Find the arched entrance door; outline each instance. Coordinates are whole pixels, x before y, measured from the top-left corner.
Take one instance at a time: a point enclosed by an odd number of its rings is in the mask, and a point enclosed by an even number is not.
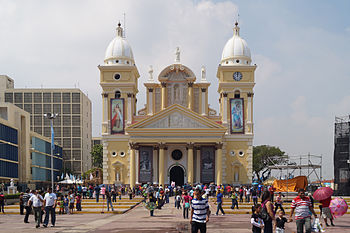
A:
[[[174,181],[177,186],[181,186],[184,185],[184,171],[182,167],[178,166],[175,166],[171,168],[170,173],[170,181]]]

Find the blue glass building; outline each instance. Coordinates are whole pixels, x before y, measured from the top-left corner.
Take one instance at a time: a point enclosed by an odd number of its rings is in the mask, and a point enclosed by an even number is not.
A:
[[[51,181],[51,142],[38,137],[33,134],[32,133],[31,140],[32,147],[31,152],[31,157],[32,163],[31,167],[32,181],[35,182]],[[57,177],[61,175],[63,163],[62,154],[62,147],[57,145],[56,144],[53,153],[53,159],[54,179],[55,183],[57,181]]]
[[[18,171],[18,161],[19,163],[18,154],[18,133],[17,129],[8,126],[4,124],[0,123],[0,179],[12,179],[16,180],[19,178]]]

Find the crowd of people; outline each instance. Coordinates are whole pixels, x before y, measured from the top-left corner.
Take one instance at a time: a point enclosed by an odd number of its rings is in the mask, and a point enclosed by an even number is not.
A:
[[[266,187],[262,185],[252,186],[242,186],[238,187],[227,185],[216,186],[215,184],[206,185],[200,184],[193,186],[186,184],[182,186],[169,185],[165,187],[149,184],[135,186],[134,188],[124,185],[117,186],[113,185],[81,185],[65,186],[61,187],[57,185],[55,194],[50,187],[46,192],[43,190],[31,190],[27,189],[25,193],[21,193],[20,198],[20,214],[24,215],[24,222],[29,224],[29,215],[33,213],[37,229],[42,224],[43,227],[47,227],[51,216],[51,226],[54,227],[56,220],[56,206],[59,214],[72,214],[76,211],[82,211],[82,206],[81,204],[84,199],[95,199],[97,204],[101,198],[106,200],[107,206],[107,211],[114,211],[113,204],[124,195],[131,199],[137,196],[143,196],[145,207],[150,211],[150,216],[154,216],[154,209],[161,209],[164,205],[169,203],[170,198],[174,198],[174,207],[182,212],[183,219],[189,219],[191,224],[192,232],[206,232],[206,224],[209,220],[211,212],[209,208],[209,198],[212,197],[216,206],[216,210],[215,215],[226,215],[223,206],[224,198],[228,198],[232,200],[231,209],[239,209],[240,204],[252,204],[252,213],[250,221],[252,225],[252,232],[259,232],[270,233],[274,232],[279,233],[284,233],[286,224],[295,220],[297,228],[297,232],[303,232],[304,228],[307,233],[311,232],[311,216],[318,218],[314,210],[314,201],[311,194],[306,195],[305,190],[300,189],[296,198],[294,198],[291,204],[291,211],[289,217],[285,217],[285,212],[283,206],[283,201],[284,195],[280,192],[275,196],[275,190],[272,186]],[[327,219],[329,219],[332,226],[334,226],[332,215],[329,208],[331,197],[320,202],[320,209],[326,225],[329,226]],[[0,207],[4,205],[4,195],[0,195]],[[257,200],[261,198],[261,203]],[[4,211],[3,206],[0,210]],[[293,220],[293,214],[296,218]]]
[[[307,196],[304,189],[300,189],[297,197],[293,199],[290,207],[291,211],[289,217],[285,217],[285,211],[283,207],[283,201],[284,195],[279,191],[275,197],[275,190],[272,186],[266,187],[261,185],[254,187],[245,186],[239,187],[207,185],[188,186],[178,187],[168,186],[164,188],[161,186],[151,186],[141,188],[146,201],[148,196],[148,204],[151,203],[154,208],[150,208],[150,216],[154,216],[154,209],[161,209],[164,204],[169,203],[169,197],[174,197],[174,207],[183,210],[183,218],[189,218],[192,225],[192,232],[206,232],[206,222],[209,221],[210,213],[208,202],[209,197],[215,197],[215,203],[217,206],[215,215],[221,214],[225,216],[225,212],[222,206],[224,197],[231,198],[232,202],[231,209],[238,208],[239,203],[252,203],[252,212],[251,221],[253,233],[257,232],[272,233],[272,232],[281,233],[285,233],[285,224],[295,221],[298,233],[306,232],[310,233],[312,228],[311,223],[312,214],[315,219],[318,217],[313,208],[314,201],[310,192]],[[328,227],[327,219],[330,219],[332,227],[334,226],[333,219],[329,209],[331,197],[326,200],[320,201],[320,210],[326,224]],[[262,200],[258,204],[258,198]]]

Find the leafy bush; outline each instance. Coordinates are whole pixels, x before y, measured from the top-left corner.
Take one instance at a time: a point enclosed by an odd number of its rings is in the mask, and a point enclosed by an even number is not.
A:
[[[4,195],[5,199],[15,199],[19,198],[20,194],[21,193],[18,193],[14,194],[6,194]]]

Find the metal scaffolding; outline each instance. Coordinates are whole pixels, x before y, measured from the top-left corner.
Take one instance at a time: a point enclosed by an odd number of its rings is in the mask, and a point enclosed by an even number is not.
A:
[[[306,154],[308,155],[290,156],[285,156],[285,162],[281,164],[275,164],[271,158],[270,160],[273,165],[268,166],[268,169],[273,170],[278,170],[280,175],[279,174],[279,179],[289,180],[295,176],[295,172],[299,171],[299,176],[303,175],[307,177],[309,184],[311,180],[311,175],[315,175],[316,181],[321,184],[322,176],[322,156],[318,155]]]
[[[335,142],[334,149],[334,179],[336,194],[339,195],[350,195],[350,155],[349,151],[350,145],[350,116],[335,117],[335,125],[334,144]]]

